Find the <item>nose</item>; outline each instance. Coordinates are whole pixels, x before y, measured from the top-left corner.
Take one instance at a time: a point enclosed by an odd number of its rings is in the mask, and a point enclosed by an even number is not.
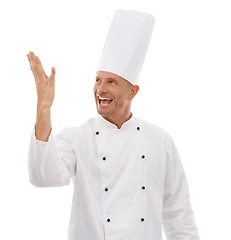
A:
[[[104,83],[100,83],[98,87],[97,88],[97,92],[99,95],[107,92],[107,89]]]

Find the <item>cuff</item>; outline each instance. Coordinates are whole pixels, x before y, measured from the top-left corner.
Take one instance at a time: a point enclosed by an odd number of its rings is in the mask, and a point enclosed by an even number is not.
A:
[[[48,138],[48,141],[46,141],[38,140],[35,135],[35,127],[34,125],[34,129],[33,129],[31,137],[35,140],[34,141],[38,143],[39,144],[45,144],[50,143],[52,138],[53,138],[53,132],[52,128]]]

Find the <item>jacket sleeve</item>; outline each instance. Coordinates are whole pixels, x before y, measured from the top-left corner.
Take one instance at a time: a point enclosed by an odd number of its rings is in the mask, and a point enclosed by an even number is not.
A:
[[[52,130],[49,136],[48,142],[44,142],[36,139],[35,134],[35,129],[33,129],[31,136],[29,149],[28,156],[28,161],[29,179],[32,184],[37,187],[56,187],[61,186],[68,185],[72,176],[75,175],[76,169],[76,159],[74,150],[70,141],[65,135],[63,129],[59,134],[54,136]]]
[[[188,185],[184,170],[177,150],[175,145],[170,136],[168,135],[165,143],[166,147],[165,183],[164,188],[163,211],[163,228],[166,236],[168,240],[200,240],[194,217],[194,214],[191,206]]]

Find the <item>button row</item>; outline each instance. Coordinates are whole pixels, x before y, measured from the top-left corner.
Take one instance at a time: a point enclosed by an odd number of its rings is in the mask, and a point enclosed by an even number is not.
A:
[[[97,130],[96,135],[99,135],[99,131],[98,132]],[[140,127],[137,127],[138,132],[140,129]]]
[[[147,188],[143,185],[142,188],[143,190]],[[105,187],[105,191],[108,191],[110,189],[106,188]]]
[[[145,157],[145,155],[142,155],[141,158],[144,159]],[[101,159],[105,161],[106,159],[106,157],[104,157]]]
[[[112,220],[108,218],[107,221],[108,222],[110,222]],[[143,222],[145,219],[143,218],[139,219]]]
[[[142,159],[146,158],[145,157],[145,155],[142,155]],[[144,218],[139,219],[141,220],[142,223],[144,220]],[[105,161],[106,159],[106,157],[101,158]],[[108,222],[112,221],[108,218],[107,221]],[[140,127],[137,127],[138,132],[140,129]],[[99,133],[97,130],[96,135],[99,135]],[[145,188],[145,186],[142,186],[143,191]],[[105,191],[108,191],[108,188],[105,188]]]

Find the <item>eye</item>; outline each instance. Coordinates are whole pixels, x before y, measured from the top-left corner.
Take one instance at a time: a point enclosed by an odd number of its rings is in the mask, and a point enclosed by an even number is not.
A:
[[[96,79],[96,83],[100,83],[102,81],[100,79]]]
[[[109,82],[110,84],[114,84],[116,82],[114,80],[110,80]]]

